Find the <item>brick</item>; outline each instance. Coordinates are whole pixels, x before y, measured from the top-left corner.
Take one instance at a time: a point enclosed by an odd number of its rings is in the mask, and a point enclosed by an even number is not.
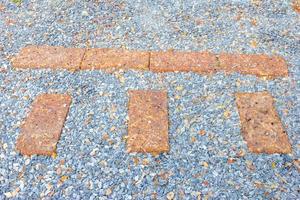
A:
[[[231,54],[223,53],[218,56],[220,70],[224,71],[228,73],[238,72],[243,74],[247,74],[254,75],[261,77],[267,77],[271,78],[281,76],[288,76],[288,70],[287,65],[284,59],[278,56],[270,56],[262,54]]]
[[[211,53],[207,52],[186,52],[164,51],[166,52],[160,51],[162,52],[151,52],[150,61],[150,70],[157,72],[175,72],[173,71],[187,72],[191,71],[204,74],[208,74],[216,71],[217,64],[217,60],[215,55]]]
[[[128,133],[127,148],[129,152],[134,152],[151,153],[156,154],[169,151],[168,130],[168,121],[167,98],[167,93],[160,91],[150,91],[137,90],[133,91],[129,91],[130,100],[129,101],[129,118]]]
[[[300,13],[300,0],[293,0],[292,3],[292,7],[295,12]]]
[[[96,48],[94,49],[88,49],[83,60],[81,67],[81,69],[109,69],[107,68],[127,69],[148,70],[149,68],[149,59],[150,55],[149,52],[137,51],[132,51],[120,49],[106,49]]]
[[[5,10],[5,6],[4,5],[0,3],[0,12],[4,12]]]
[[[32,105],[31,111],[25,120],[21,128],[21,132],[17,140],[16,147],[19,152],[24,155],[31,155],[35,154],[42,155],[52,155],[56,150],[56,145],[60,137],[61,133],[69,108],[71,102],[71,98],[69,95],[59,94],[43,94],[38,96],[35,100]]]
[[[84,54],[85,50],[78,48],[66,48],[58,46],[59,47],[45,46],[28,46],[21,49],[20,53],[13,59],[12,63],[13,67],[18,68],[44,68],[59,69],[78,70]]]
[[[283,127],[279,117],[274,107],[273,99],[271,95],[267,92],[257,92],[255,93],[236,93],[236,101],[240,118],[242,129],[242,134],[244,138],[247,143],[249,150],[254,153],[266,153],[270,154],[275,153],[291,153],[292,149],[288,139],[288,137]]]

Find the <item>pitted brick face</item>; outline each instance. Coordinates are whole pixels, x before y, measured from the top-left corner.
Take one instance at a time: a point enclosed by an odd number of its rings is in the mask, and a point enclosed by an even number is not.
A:
[[[299,14],[300,14],[300,0],[293,0],[292,2],[292,6],[293,10]]]
[[[281,56],[271,56],[264,54],[248,54],[228,53],[214,54],[207,51],[192,52],[184,51],[159,51],[155,52],[139,51],[121,49],[99,48],[84,49],[78,48],[69,48],[49,46],[29,46],[21,49],[20,53],[11,61],[15,68],[43,68],[76,70],[80,69],[85,70],[106,70],[108,71],[121,69],[126,70],[132,69],[137,70],[150,70],[154,72],[192,72],[202,74],[212,74],[218,72],[232,73],[237,72],[237,73],[254,75],[260,77],[272,78],[288,76],[288,67],[286,62]]]
[[[69,95],[59,94],[43,94],[38,96],[35,100],[32,105],[31,111],[28,116],[25,120],[21,128],[21,132],[17,140],[16,148],[21,154],[26,155],[31,155],[35,154],[42,155],[52,155],[56,150],[56,145],[60,137],[61,133],[69,108],[71,102],[71,98]]]
[[[273,99],[271,95],[267,92],[257,92],[255,93],[236,93],[236,101],[238,108],[241,123],[242,127],[242,132],[243,136],[247,143],[248,147],[251,152],[258,153],[266,153],[270,154],[275,153],[291,153],[292,149],[286,132],[283,127],[279,117],[274,107],[273,103]]]
[[[157,72],[172,72],[176,71],[189,72],[189,71],[199,73],[207,74],[215,72],[217,69],[217,60],[215,55],[209,52],[182,52],[168,51],[164,52],[151,52],[150,65],[150,70]]]
[[[166,92],[156,91],[149,91],[138,90],[134,91],[129,91],[130,100],[129,101],[129,117],[128,134],[127,147],[129,152],[155,153],[155,154],[169,151],[168,126],[167,94]]]
[[[220,70],[225,71],[223,72],[229,73],[238,72],[242,74],[246,74],[255,75],[261,77],[267,77],[272,78],[280,76],[288,76],[288,69],[287,64],[284,59],[278,56],[270,56],[262,54],[231,54],[223,53],[218,56],[219,66]]]
[[[149,52],[137,51],[133,51],[118,49],[104,49],[106,48],[101,49],[96,48],[94,49],[88,49],[86,53],[83,61],[81,67],[83,69],[106,69],[110,68],[123,69],[149,70],[149,59],[150,54]]]
[[[12,64],[14,68],[44,68],[59,69],[78,70],[80,66],[85,50],[78,48],[66,48],[59,46],[28,46],[21,49],[20,53],[13,59]]]

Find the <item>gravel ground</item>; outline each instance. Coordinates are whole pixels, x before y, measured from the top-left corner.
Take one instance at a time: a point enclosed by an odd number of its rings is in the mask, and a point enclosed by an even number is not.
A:
[[[300,15],[293,11],[290,1],[234,1],[211,1],[183,0],[158,2],[137,0],[129,1],[100,0],[87,2],[70,0],[32,1],[23,1],[19,6],[9,1],[0,0],[0,177],[0,200],[11,197],[17,199],[173,199],[197,199],[198,197],[212,199],[300,199],[300,183],[299,168],[295,165],[300,155]],[[273,80],[265,80],[254,77],[237,74],[226,76],[222,73],[207,76],[191,73],[172,73],[156,74],[148,72],[120,71],[109,73],[98,71],[84,71],[72,73],[65,71],[35,70],[16,71],[12,69],[9,60],[19,49],[27,44],[50,45],[62,45],[68,47],[123,47],[131,49],[153,50],[166,49],[195,50],[209,50],[216,53],[223,51],[232,52],[279,54],[288,61],[290,77]],[[129,89],[163,89],[168,91],[169,102],[170,142],[170,152],[156,156],[126,153],[124,137],[127,133],[127,106]],[[249,153],[241,135],[239,120],[233,94],[238,91],[261,91],[268,90],[276,99],[276,106],[293,147],[293,153],[289,155],[257,155]],[[73,102],[58,146],[56,159],[39,156],[24,157],[15,152],[15,142],[20,130],[20,124],[27,114],[34,99],[38,94],[53,92],[72,94]],[[230,158],[236,159],[234,163],[227,163]],[[198,133],[202,130],[206,130],[204,136]]]

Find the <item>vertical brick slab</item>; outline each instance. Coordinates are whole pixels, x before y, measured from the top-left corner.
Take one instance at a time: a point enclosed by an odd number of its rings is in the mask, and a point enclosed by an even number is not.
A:
[[[28,46],[21,49],[20,53],[13,59],[12,63],[13,67],[18,68],[48,68],[59,69],[78,70],[85,51],[85,49],[73,48],[66,48],[58,46],[59,47],[47,46]]]
[[[81,67],[81,69],[97,69],[118,68],[127,69],[148,70],[149,68],[149,60],[150,54],[149,52],[137,51],[132,51],[120,49],[104,49],[97,48],[95,49],[89,49],[87,50],[83,61]]]
[[[300,0],[293,0],[292,3],[292,7],[294,11],[300,14]]]
[[[38,96],[35,100],[32,105],[32,109],[21,128],[21,132],[17,140],[16,148],[24,155],[31,155],[35,154],[44,155],[52,155],[56,150],[56,145],[60,137],[61,133],[69,108],[71,102],[71,98],[69,95],[59,94],[43,94]]]
[[[157,153],[165,152],[169,151],[168,130],[168,121],[167,98],[167,93],[160,91],[147,91],[137,90],[135,91],[129,91],[130,100],[129,101],[129,118],[128,133],[127,148],[129,152]]]
[[[215,55],[211,53],[207,52],[182,52],[168,51],[164,52],[151,52],[150,59],[150,70],[157,72],[169,72],[180,71],[187,72],[191,71],[206,74],[211,73],[216,71],[217,64],[217,60]]]
[[[242,127],[242,132],[243,136],[247,143],[249,150],[254,153],[266,153],[270,154],[275,153],[290,153],[292,150],[291,146],[289,142],[288,137],[283,127],[279,117],[274,107],[273,99],[271,95],[267,92],[257,92],[255,93],[236,93],[236,101]]]
[[[264,76],[272,78],[273,77],[284,76],[288,76],[288,69],[287,64],[284,59],[278,56],[270,56],[262,54],[252,54],[254,55],[246,54],[231,54],[223,53],[218,56],[220,68],[222,70],[229,73],[238,72],[244,74],[249,74],[259,76]]]

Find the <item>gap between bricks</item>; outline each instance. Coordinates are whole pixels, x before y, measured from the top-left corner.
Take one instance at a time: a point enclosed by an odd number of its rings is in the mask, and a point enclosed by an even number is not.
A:
[[[21,49],[20,53],[12,60],[13,68],[37,69],[41,68],[60,69],[66,69],[71,71],[82,70],[101,70],[114,68],[121,69],[148,70],[159,73],[168,72],[193,72],[201,74],[211,74],[220,71],[227,73],[232,73],[237,72],[243,74],[249,74],[261,77],[271,78],[288,76],[288,68],[285,60],[279,56],[271,56],[264,54],[238,54],[226,53],[214,54],[206,51],[200,52],[160,51],[155,52],[143,51],[135,51],[120,49],[97,48],[91,49],[56,47],[54,46],[28,46]],[[250,151],[256,153],[291,153],[291,147],[278,115],[273,107],[272,97],[268,93],[238,94],[236,96],[239,110],[243,136],[247,143]],[[132,105],[129,109],[130,116],[137,120],[133,122],[129,122],[129,135],[128,151],[160,153],[169,151],[168,137],[167,100],[166,94],[160,92],[148,91],[139,91],[132,94]],[[61,110],[62,105],[70,105],[70,97],[67,95],[44,94],[37,99],[31,112],[25,122],[17,142],[17,148],[21,153],[29,155],[35,154],[50,155],[55,151],[68,110]],[[262,116],[254,114],[258,112],[264,113],[265,118],[269,119],[262,124],[258,124],[260,136],[252,137],[250,132],[256,124],[245,118],[244,113],[252,112],[252,119]],[[53,138],[52,131],[47,131],[41,135],[40,130],[44,127],[53,127],[55,130],[55,138],[49,142],[47,138]],[[151,121],[160,129],[153,131],[153,125],[139,119],[149,118],[152,119],[162,119]],[[276,137],[270,134],[274,123],[280,131]],[[39,111],[41,106],[47,108],[49,112],[47,115],[42,115]],[[255,100],[247,102],[243,99],[244,95]],[[145,103],[143,100],[148,99],[152,99],[150,104],[144,107]],[[273,112],[266,112],[260,108],[268,107]],[[259,102],[260,106],[253,105],[254,101]],[[146,132],[146,135],[139,135],[140,132]],[[285,147],[282,147],[278,144],[283,142]],[[138,112],[143,107],[145,112]],[[38,128],[31,124],[39,124]],[[58,112],[52,113],[52,110],[57,110]],[[257,137],[262,141],[255,141]],[[272,126],[268,123],[272,120]],[[156,134],[161,132],[163,136]],[[42,124],[40,119],[44,119]],[[248,107],[246,110],[241,108]],[[33,140],[33,137],[38,139]]]
[[[149,153],[156,155],[165,152],[169,152],[169,129],[167,92],[163,91],[147,90],[130,90],[129,94],[128,117],[129,115],[127,141],[127,152]],[[275,109],[273,98],[268,92],[264,92],[244,93],[235,93],[236,102],[240,119],[242,135],[247,144],[249,151],[253,153],[264,153],[271,154],[275,153],[284,154],[292,153],[292,147],[289,141],[288,136]],[[71,96],[64,94],[42,94],[37,97],[32,105],[31,111],[24,121],[16,143],[16,147],[19,152],[24,155],[56,155],[56,146],[59,140],[69,109],[71,102]]]

